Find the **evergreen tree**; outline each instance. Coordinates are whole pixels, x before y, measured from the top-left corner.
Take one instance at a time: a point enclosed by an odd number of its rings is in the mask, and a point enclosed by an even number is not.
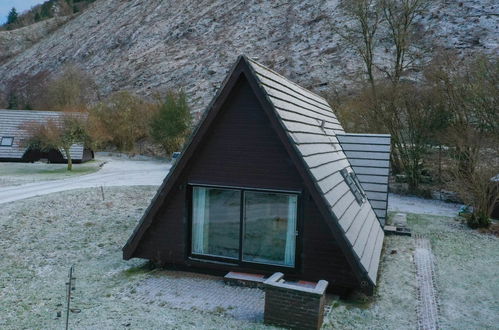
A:
[[[164,103],[160,106],[159,110],[152,120],[151,125],[151,136],[155,142],[162,146],[167,155],[175,151],[179,151],[189,133],[190,133],[192,118],[185,93],[182,92],[178,93],[172,91],[168,92]]]
[[[14,6],[9,13],[7,19],[7,24],[12,24],[16,22],[18,18],[18,13]]]

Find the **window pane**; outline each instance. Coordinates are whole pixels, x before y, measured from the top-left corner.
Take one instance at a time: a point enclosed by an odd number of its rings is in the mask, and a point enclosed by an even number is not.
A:
[[[13,142],[13,138],[11,137],[3,137],[2,139],[1,137],[1,141],[0,145],[3,146],[12,146]]]
[[[240,206],[240,191],[232,190],[197,187],[193,187],[193,194],[192,219],[192,253],[234,258],[239,258]]]
[[[295,258],[295,242],[297,207],[297,196],[284,194],[255,192],[245,192],[245,209],[244,230],[243,253],[243,260],[252,262],[267,263],[290,266],[294,266]]]

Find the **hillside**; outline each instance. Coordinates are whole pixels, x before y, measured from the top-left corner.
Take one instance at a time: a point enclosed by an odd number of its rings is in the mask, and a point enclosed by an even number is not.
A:
[[[62,16],[48,19],[28,26],[10,31],[4,31],[0,32],[0,49],[2,50],[0,54],[0,63],[5,60],[20,53],[30,47],[70,19],[70,16]]]
[[[237,56],[243,53],[266,64],[301,84],[319,91],[342,87],[353,79],[352,75],[358,63],[351,50],[340,43],[340,38],[331,32],[331,23],[343,24],[344,16],[334,9],[338,1],[286,0],[269,1],[249,0],[224,1],[220,0],[188,1],[158,0],[98,0],[83,12],[20,53],[0,64],[0,91],[4,91],[8,81],[21,74],[33,75],[44,70],[56,72],[64,65],[74,63],[93,75],[104,96],[119,89],[133,90],[142,95],[171,88],[184,87],[195,109],[202,109],[207,104]],[[447,48],[455,48],[463,55],[475,50],[498,54],[499,4],[493,0],[468,0],[463,2],[449,1],[435,2],[429,16],[421,19],[422,28],[432,27],[427,43]]]

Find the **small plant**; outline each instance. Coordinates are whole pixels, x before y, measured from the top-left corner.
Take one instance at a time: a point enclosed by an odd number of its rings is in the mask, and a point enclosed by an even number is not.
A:
[[[128,269],[123,272],[126,276],[133,276],[138,274],[147,273],[155,269],[156,267],[153,263],[149,261],[141,265],[134,267]]]

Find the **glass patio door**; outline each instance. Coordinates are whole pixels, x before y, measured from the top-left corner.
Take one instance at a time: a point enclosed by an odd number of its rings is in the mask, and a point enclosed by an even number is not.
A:
[[[297,196],[279,193],[253,192],[247,191],[244,195],[244,218],[243,261],[280,265],[293,267],[295,263],[296,233]]]
[[[191,251],[193,255],[201,256],[231,259],[236,259],[241,262],[259,263],[289,267],[295,267],[297,212],[298,195],[294,194],[238,189],[228,189],[213,187],[201,187],[197,186],[192,188],[192,214]]]

